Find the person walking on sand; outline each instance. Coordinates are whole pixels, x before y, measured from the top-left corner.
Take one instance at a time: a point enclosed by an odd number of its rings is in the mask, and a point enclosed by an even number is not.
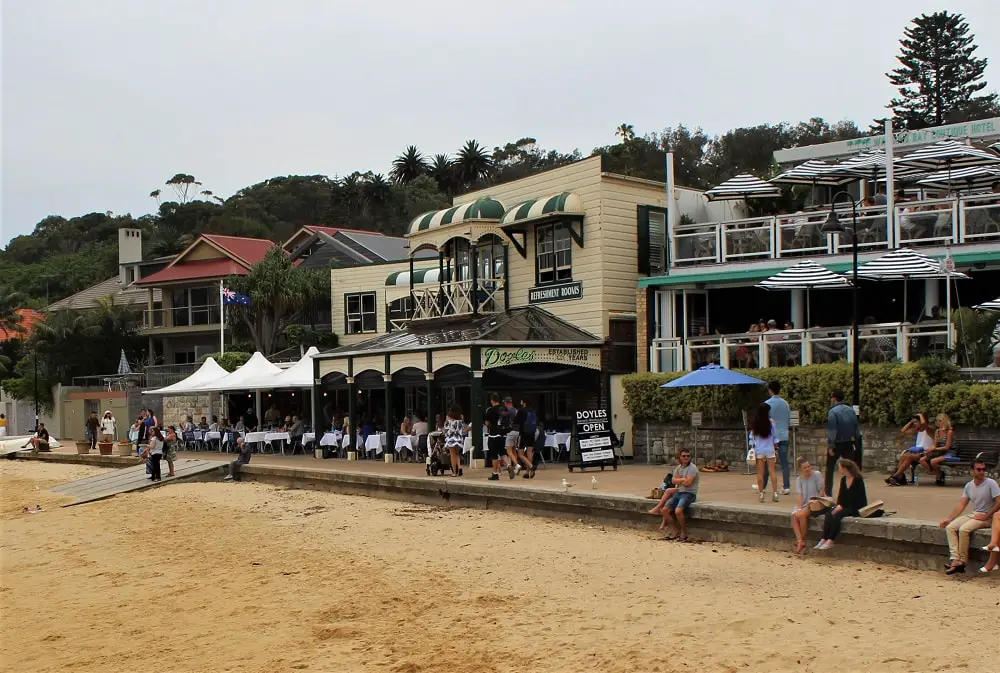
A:
[[[764,503],[766,483],[765,476],[765,471],[769,471],[771,485],[773,489],[773,501],[778,503],[779,499],[776,465],[777,431],[774,423],[770,417],[770,407],[766,404],[761,404],[757,409],[750,423],[750,438],[753,444],[757,463],[757,483],[759,494],[759,501]]]

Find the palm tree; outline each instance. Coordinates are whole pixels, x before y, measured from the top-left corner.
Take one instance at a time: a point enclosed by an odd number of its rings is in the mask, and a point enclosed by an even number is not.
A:
[[[20,327],[21,316],[17,311],[23,304],[26,298],[22,293],[9,290],[5,287],[0,286],[0,331],[11,332],[20,332],[22,328]]]
[[[470,140],[458,151],[456,162],[458,169],[458,174],[464,186],[471,186],[480,180],[488,177],[492,171],[493,166],[491,155],[475,140]]]
[[[624,123],[624,122],[616,128],[615,135],[622,138],[623,142],[627,143],[635,138],[634,128],[632,124]]]
[[[366,205],[376,210],[390,201],[392,197],[392,187],[383,175],[377,173],[368,175],[363,186],[363,192]]]
[[[344,193],[344,199],[351,214],[356,214],[362,212],[364,205],[364,198],[362,181],[363,177],[361,173],[355,172],[340,180],[340,185]]]
[[[407,184],[416,178],[428,171],[429,165],[426,159],[416,146],[410,144],[403,153],[393,161],[391,170],[389,176],[392,181],[398,184]]]
[[[454,193],[456,184],[456,167],[454,161],[446,154],[436,154],[433,158],[427,173],[437,182],[438,187],[441,192],[449,196]]]

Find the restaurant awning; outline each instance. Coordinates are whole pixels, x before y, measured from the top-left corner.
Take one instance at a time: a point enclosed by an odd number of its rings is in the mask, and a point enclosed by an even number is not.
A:
[[[200,385],[194,389],[199,392],[224,391],[261,390],[271,389],[275,377],[283,370],[267,360],[264,355],[258,351],[242,366],[223,378]]]
[[[229,375],[228,371],[220,366],[213,357],[208,357],[201,367],[184,379],[162,388],[153,390],[143,391],[143,394],[170,395],[181,395],[198,390],[200,386],[219,380]]]
[[[504,205],[499,201],[486,196],[474,201],[445,209],[423,213],[412,220],[408,227],[408,235],[440,227],[468,222],[491,221],[499,221],[504,215]]]
[[[414,270],[413,275],[413,285],[425,284],[440,283],[440,268],[426,269]],[[410,281],[410,271],[399,271],[391,274],[386,278],[385,287],[409,287]],[[448,275],[447,270],[444,275],[446,281]]]
[[[311,388],[313,384],[313,355],[320,353],[316,347],[310,347],[300,360],[274,377],[270,383],[270,389],[305,388]]]
[[[546,218],[563,216],[575,218],[582,218],[585,214],[582,199],[576,194],[569,191],[544,197],[528,200],[514,205],[505,212],[501,221],[502,226],[521,224],[532,221]]]

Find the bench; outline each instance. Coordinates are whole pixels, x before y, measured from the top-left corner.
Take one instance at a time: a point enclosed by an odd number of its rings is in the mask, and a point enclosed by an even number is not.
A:
[[[985,460],[988,470],[996,469],[1000,464],[1000,440],[990,439],[968,439],[956,438],[952,451],[957,456],[959,460],[945,460],[942,466],[966,468],[971,467],[972,462],[977,459]]]

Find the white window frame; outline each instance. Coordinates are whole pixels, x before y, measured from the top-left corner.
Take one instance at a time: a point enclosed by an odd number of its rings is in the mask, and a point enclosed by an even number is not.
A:
[[[541,285],[572,281],[572,251],[573,239],[571,233],[571,225],[567,222],[558,222],[550,224],[544,224],[536,227],[536,284]]]
[[[377,292],[365,292],[349,293],[344,295],[345,327],[345,333],[350,335],[376,333],[378,329],[377,300]],[[351,313],[350,303],[353,298],[358,298],[358,312]],[[365,304],[366,300],[370,300],[371,304],[370,310],[366,310]],[[365,321],[370,317],[370,329],[365,329]]]

